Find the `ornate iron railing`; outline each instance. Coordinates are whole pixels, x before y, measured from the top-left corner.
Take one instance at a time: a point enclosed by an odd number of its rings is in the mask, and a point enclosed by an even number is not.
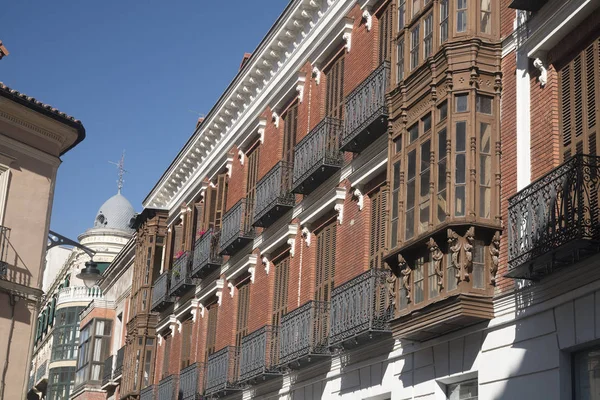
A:
[[[155,281],[152,290],[152,311],[159,311],[165,308],[164,307],[172,302],[171,296],[169,294],[170,272],[165,270]]]
[[[27,389],[30,390],[35,384],[35,375],[33,373],[29,375],[28,381],[28,385]]]
[[[219,247],[220,231],[215,232],[211,229],[206,232],[195,242],[194,249],[192,272],[192,276],[203,278],[210,273],[213,267],[219,267],[222,263],[222,257],[219,253]]]
[[[5,227],[0,225],[0,278],[3,278],[7,276],[8,272],[7,255],[9,247],[9,238],[10,228]]]
[[[179,392],[183,395],[182,400],[199,400],[202,398],[200,385],[202,376],[203,365],[199,363],[194,363],[183,369],[180,373],[180,388]]]
[[[303,184],[306,180],[318,171],[320,167],[326,166],[340,168],[343,163],[343,154],[340,150],[341,120],[330,117],[325,117],[314,129],[295,146],[292,190],[299,193],[304,193]]]
[[[115,356],[111,355],[109,357],[105,359],[104,364],[102,382],[102,386],[106,385],[106,384],[112,380],[113,374],[113,363],[114,357]]]
[[[388,109],[386,99],[386,94],[389,83],[390,73],[390,61],[385,61],[375,70],[357,87],[348,95],[345,101],[344,131],[342,139],[342,148],[353,151],[362,149],[351,143],[357,139],[360,134],[379,118],[386,119],[388,116]],[[379,134],[385,132],[385,126],[384,129]],[[371,140],[376,139],[373,136]]]
[[[576,258],[585,256],[597,251],[600,240],[600,216],[599,201],[600,179],[600,157],[584,155],[577,155],[531,184],[509,199],[508,222],[509,234],[508,265],[508,276],[519,278],[527,278],[536,279],[548,273],[554,268],[571,262]]]
[[[151,385],[144,388],[140,391],[140,400],[155,400],[156,385]]]
[[[331,302],[330,345],[335,345],[364,334],[371,334],[375,332],[390,332],[389,322],[393,317],[393,289],[388,288],[388,279],[392,276],[389,270],[372,269],[334,289],[333,288]]]
[[[279,375],[278,362],[279,353],[278,328],[273,326],[265,326],[246,336],[242,339],[239,380],[245,382],[262,376],[264,378],[268,375]]]
[[[177,400],[177,382],[178,378],[177,375],[169,375],[161,380],[158,385],[157,396],[157,400]]]
[[[114,373],[113,375],[115,379],[117,379],[122,375],[123,371],[123,366],[125,350],[125,346],[123,346],[117,351],[115,368]]]
[[[47,374],[47,360],[46,360],[39,366],[36,372],[36,376],[35,380],[36,384],[40,382]]]
[[[250,199],[243,198],[236,203],[223,217],[221,233],[219,246],[221,250],[221,254],[231,254],[234,246],[238,242],[243,242],[241,245],[254,238],[254,228],[252,224],[253,208],[254,204]]]
[[[189,288],[194,286],[194,282],[192,277],[191,264],[192,259],[189,252],[184,252],[178,259],[174,260],[170,276],[170,288],[169,292],[171,296],[179,296],[185,292]]]
[[[242,388],[237,381],[237,366],[239,351],[238,347],[228,346],[210,355],[207,362],[206,371],[205,395],[213,395],[230,390],[239,390]]]
[[[293,164],[283,161],[279,161],[256,185],[256,205],[254,211],[254,225],[259,226],[266,226],[262,219],[275,208],[282,208],[287,209],[293,207],[295,203],[295,196],[291,191],[292,184]]]
[[[329,321],[329,302],[311,301],[282,317],[281,324],[279,331],[279,343],[280,347],[279,356],[279,365],[285,365],[313,355],[328,355],[329,351],[328,347]]]

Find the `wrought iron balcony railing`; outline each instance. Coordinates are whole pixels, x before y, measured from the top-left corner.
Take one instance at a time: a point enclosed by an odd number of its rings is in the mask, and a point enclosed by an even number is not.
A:
[[[5,227],[0,225],[0,278],[4,278],[7,276],[8,272],[7,255],[9,247],[9,240],[10,228]]]
[[[204,365],[200,363],[194,363],[180,371],[180,388],[179,392],[183,395],[182,400],[201,400]]]
[[[178,375],[169,375],[161,380],[158,385],[157,394],[157,400],[177,400],[177,387]]]
[[[263,381],[270,377],[281,375],[278,365],[279,349],[278,332],[278,328],[273,326],[265,326],[246,336],[242,339],[239,380],[241,382],[248,382],[254,380],[258,380]]]
[[[155,385],[151,385],[144,388],[140,391],[140,400],[155,400],[156,387]]]
[[[115,356],[111,355],[109,357],[105,359],[104,364],[102,382],[101,384],[103,388],[104,387],[109,383],[112,381],[113,373],[113,365],[114,357]]]
[[[256,184],[256,205],[254,211],[254,226],[267,227],[293,207],[295,203],[295,195],[291,192],[293,169],[293,165],[284,161],[280,161]]]
[[[166,308],[174,302],[172,297],[169,295],[170,271],[164,271],[155,281],[152,290],[152,311],[160,312]]]
[[[113,375],[113,379],[118,380],[121,378],[123,371],[123,366],[125,350],[125,346],[123,346],[117,351],[115,369]]]
[[[341,168],[343,161],[343,154],[340,150],[341,120],[330,117],[326,117],[305,137],[295,146],[292,192],[297,193],[308,194]]]
[[[33,388],[33,387],[35,383],[35,375],[33,373],[29,376],[28,381],[28,385],[27,387],[28,391]]]
[[[342,344],[349,340],[356,342],[360,338],[378,333],[390,333],[389,321],[394,317],[394,310],[392,304],[394,287],[389,288],[387,280],[391,277],[391,272],[387,270],[372,269],[332,290],[330,335],[329,342],[331,346]]]
[[[600,157],[585,155],[576,155],[552,171],[531,184],[509,199],[508,222],[509,233],[508,276],[515,278],[538,279],[558,268],[568,265],[574,261],[598,252],[600,243],[600,212],[599,205],[600,177]]]
[[[221,250],[219,254],[232,255],[247,244],[254,239],[255,231],[252,222],[254,203],[249,199],[243,198],[234,205],[223,217],[221,233],[219,246]]]
[[[205,394],[208,396],[214,396],[225,395],[230,391],[240,390],[243,388],[237,380],[239,348],[232,346],[228,346],[210,355],[207,362],[206,371]]]
[[[390,65],[389,61],[385,61],[374,71],[356,88],[347,96],[345,103],[345,110],[344,131],[341,145],[341,149],[345,151],[358,152],[362,151],[377,138],[387,131],[387,127],[388,109],[386,99],[386,93],[388,88],[390,75]]]
[[[170,289],[169,291],[171,296],[180,296],[190,289],[196,286],[192,276],[192,258],[189,252],[184,252],[178,259],[174,260],[170,276]]]
[[[220,232],[211,229],[206,232],[195,242],[194,249],[192,272],[192,276],[203,279],[222,264],[222,257],[219,253],[219,246]]]
[[[281,324],[279,331],[279,365],[284,366],[295,367],[300,365],[303,361],[311,361],[312,356],[326,356],[330,355],[328,344],[329,326],[329,302],[311,301],[282,317]]]
[[[36,373],[35,382],[37,386],[44,378],[47,378],[47,361],[46,359],[38,368]]]

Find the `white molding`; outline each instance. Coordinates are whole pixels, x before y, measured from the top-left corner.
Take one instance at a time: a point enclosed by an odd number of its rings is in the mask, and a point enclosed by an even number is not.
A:
[[[226,165],[227,173],[228,178],[231,179],[232,171],[233,159],[233,155],[228,154],[227,157]]]
[[[305,241],[307,247],[310,247],[311,239],[311,233],[308,227],[303,227],[302,230],[302,235]]]
[[[239,150],[238,153],[238,158],[240,162],[240,163],[242,166],[244,165],[245,155],[243,151],[241,150]]]
[[[538,81],[539,81],[541,86],[543,87],[546,85],[547,81],[547,70],[544,65],[544,63],[540,58],[536,58],[533,62],[533,66],[540,71],[540,76],[538,77]]]
[[[270,261],[266,255],[262,257],[262,262],[264,266],[266,274],[268,275],[270,270]]]
[[[341,210],[343,214],[343,201],[344,203],[346,192],[344,187],[335,187],[324,196],[305,210],[299,217],[301,226],[304,226],[313,222],[324,214],[324,213],[333,208],[337,211]]]
[[[257,131],[259,136],[259,140],[261,144],[264,144],[264,136],[267,123],[266,119],[264,118],[260,118],[259,121],[259,123]]]
[[[257,263],[257,254],[250,254],[245,256],[239,261],[235,265],[231,265],[226,271],[231,271],[230,273],[225,275],[225,279],[229,282],[237,278],[246,271],[250,272],[250,268],[255,268]]]
[[[365,22],[365,26],[368,32],[370,32],[372,27],[372,16],[370,8],[367,8],[363,10],[362,17]]]
[[[4,219],[6,207],[6,202],[8,197],[9,185],[11,171],[9,166],[4,165],[0,164],[0,226],[4,226]]]
[[[232,298],[234,297],[235,287],[232,282],[228,282],[228,286],[230,297]]]
[[[312,73],[312,77],[317,85],[321,84],[320,83],[321,73],[320,69],[316,66],[313,66]]]
[[[357,205],[359,209],[361,212],[364,206],[364,196],[362,192],[362,188],[357,188],[359,187],[355,188],[353,194],[357,199]]]
[[[296,85],[296,90],[298,93],[298,99],[299,103],[302,103],[303,99],[305,83],[306,77],[304,73],[299,73]]]
[[[279,124],[280,118],[277,112],[273,111],[272,114],[272,121],[276,128],[279,128]]]
[[[294,239],[296,237],[299,228],[297,224],[288,224],[283,227],[276,232],[271,236],[265,239],[264,236],[264,231],[262,236],[263,238],[262,242],[256,247],[261,251],[261,255],[270,255],[273,250],[285,243],[290,244],[290,239]]]
[[[528,70],[529,61],[525,54],[519,51],[516,54],[516,101],[517,155],[517,190],[521,190],[531,183],[531,167],[530,116],[530,76]]]

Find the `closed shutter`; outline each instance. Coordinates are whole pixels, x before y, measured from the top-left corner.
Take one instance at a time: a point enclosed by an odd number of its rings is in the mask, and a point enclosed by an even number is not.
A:
[[[247,165],[248,166],[247,173],[246,197],[247,201],[247,208],[244,217],[244,222],[243,231],[247,233],[251,229],[253,220],[255,199],[256,197],[256,185],[258,178],[258,173],[260,150],[259,142],[257,142],[248,156]]]
[[[196,240],[200,235],[199,234],[200,231],[204,230],[203,227],[204,202],[199,202],[194,205],[194,213],[193,236]]]
[[[585,153],[594,155],[598,154],[597,145],[597,114],[599,107],[598,100],[600,96],[598,77],[600,73],[599,67],[600,57],[599,46],[600,40],[596,40],[559,70],[560,108],[560,121],[562,136],[562,155],[564,160],[575,154]]]
[[[272,326],[279,326],[282,316],[287,313],[288,282],[290,257],[288,252],[285,257],[275,263],[275,280],[274,293],[272,317]]]
[[[385,248],[385,240],[387,220],[386,216],[387,200],[388,193],[387,188],[382,188],[371,196],[371,216],[370,227],[369,262],[369,268],[384,268],[383,255]]]
[[[379,18],[379,64],[386,60],[390,60],[391,53],[392,33],[392,19],[393,15],[392,10],[392,2],[391,2],[380,15]]]
[[[298,103],[294,102],[288,109],[283,117],[284,121],[284,139],[283,156],[283,160],[291,165],[293,164],[294,157],[294,147],[296,143],[297,127]]]
[[[173,243],[173,250],[172,257],[174,257],[178,252],[182,250],[183,240],[183,226],[181,225],[175,225],[172,231],[174,236]]]
[[[213,227],[217,230],[221,230],[222,220],[223,214],[225,213],[226,207],[228,184],[227,174],[219,174],[217,181],[216,196],[215,200],[214,217],[214,223]]]
[[[320,231],[317,235],[317,249],[316,272],[316,283],[315,300],[320,301],[330,301],[331,291],[334,285],[335,269],[336,237],[336,226],[337,220],[334,220]]]
[[[242,338],[247,335],[248,331],[247,327],[248,323],[248,316],[250,295],[250,286],[248,281],[243,285],[238,288],[238,305],[236,327],[236,346],[241,346]]]
[[[181,352],[181,369],[183,369],[190,365],[192,357],[192,351],[191,347],[192,337],[192,320],[187,320],[182,323],[181,332],[182,337],[181,339],[182,343]]]
[[[208,307],[208,315],[207,328],[206,341],[205,362],[207,361],[209,356],[215,352],[216,341],[217,325],[217,317],[218,307],[216,303]]]
[[[326,116],[341,119],[343,118],[344,94],[343,95],[344,81],[344,54],[342,49],[342,51],[336,60],[332,64],[326,74],[327,83],[326,94]]]
[[[168,336],[164,338],[164,348],[165,346],[164,352],[163,365],[162,374],[162,378],[164,378],[168,376],[170,372],[169,371],[169,365],[170,353],[172,342],[172,336]]]

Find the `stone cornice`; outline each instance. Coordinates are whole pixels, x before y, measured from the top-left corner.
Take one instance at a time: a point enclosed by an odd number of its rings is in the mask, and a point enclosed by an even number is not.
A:
[[[349,48],[348,29],[349,21],[344,17],[355,3],[351,0],[295,0],[289,5],[261,43],[258,48],[190,139],[157,184],[143,202],[144,207],[167,209],[174,209],[179,202],[184,201],[189,192],[207,176],[210,169],[235,145],[244,140],[246,131],[251,133],[251,127],[257,123],[257,118],[271,103],[278,94],[278,88],[290,80],[297,81],[299,68],[308,60],[319,58],[315,52],[327,47],[322,43],[335,37],[335,32],[345,35],[345,39]]]

